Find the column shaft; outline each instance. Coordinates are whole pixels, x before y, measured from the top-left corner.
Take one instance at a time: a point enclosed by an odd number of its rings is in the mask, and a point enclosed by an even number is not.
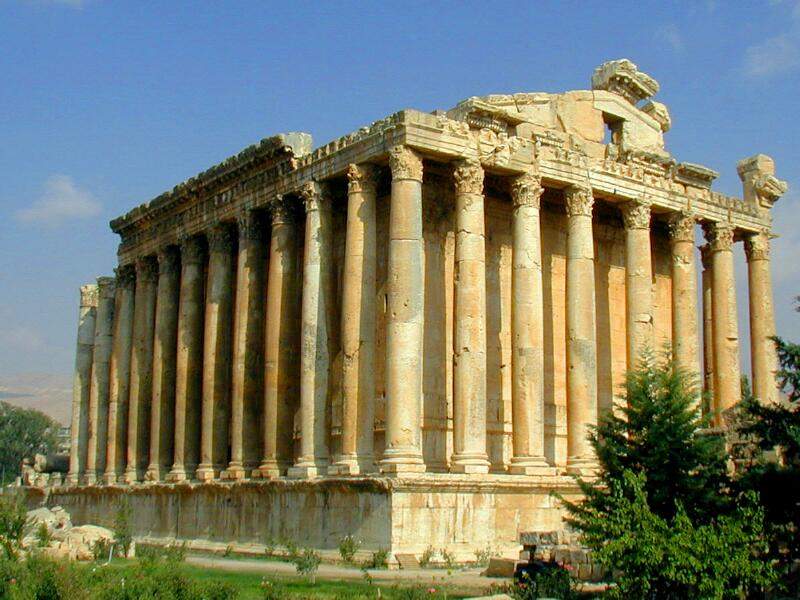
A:
[[[422,350],[424,319],[424,242],[422,232],[422,160],[412,149],[399,145],[391,150],[389,157],[392,179],[388,245],[386,361],[386,417],[385,450],[380,466],[382,472],[397,474],[421,472],[425,470],[421,448],[421,413],[423,367]]]
[[[135,270],[130,264],[116,269],[116,286],[114,316],[113,341],[109,365],[109,395],[107,452],[105,464],[104,483],[113,485],[123,473],[126,465],[127,451],[127,423],[129,394],[130,366],[134,313],[134,300]]]
[[[650,230],[650,204],[636,201],[627,203],[622,209],[625,228],[626,250],[626,313],[627,335],[627,366],[629,370],[635,369],[645,349],[653,349],[653,323],[652,272]]]
[[[511,188],[513,205],[512,222],[512,401],[512,432],[513,452],[510,473],[536,475],[553,473],[544,455],[544,367],[542,254],[541,247],[540,200],[543,190],[538,172],[531,172],[515,178]]]
[[[592,474],[596,466],[596,459],[588,438],[590,427],[597,424],[597,389],[596,320],[592,212],[594,201],[590,188],[574,187],[566,189],[567,229],[566,305],[567,343],[567,361],[568,471],[580,474]]]
[[[257,474],[264,478],[273,478],[285,473],[292,462],[293,448],[294,417],[297,407],[299,370],[297,349],[299,342],[299,327],[297,293],[297,259],[296,224],[284,199],[281,198],[272,205],[272,224],[270,236],[269,262],[267,288],[264,351],[264,424],[263,457]]]
[[[105,467],[108,419],[109,389],[109,364],[112,347],[115,297],[115,286],[114,279],[109,277],[101,277],[97,279],[98,299],[96,317],[89,403],[89,419],[86,470],[83,481],[89,485],[96,483],[99,476],[103,475]]]
[[[158,275],[153,362],[153,385],[150,430],[150,462],[144,479],[151,481],[161,481],[173,463],[174,431],[175,425],[175,398],[177,341],[180,263],[178,252],[171,246],[158,254],[159,276]]]
[[[693,377],[699,374],[698,339],[697,277],[694,241],[695,221],[693,215],[686,213],[676,213],[669,221],[671,250],[672,304],[672,342],[673,358],[677,366]]]
[[[231,356],[233,313],[234,258],[233,253],[235,242],[232,230],[224,223],[213,228],[209,234],[209,258],[205,313],[204,348],[202,391],[202,413],[200,459],[195,478],[207,482],[217,476],[228,462]]]
[[[703,382],[705,395],[712,404],[707,408],[713,411],[714,383],[714,327],[712,306],[713,302],[712,291],[712,280],[711,253],[709,244],[705,244],[700,247],[703,271],[701,280],[702,288],[703,338]]]
[[[319,183],[310,183],[301,190],[305,204],[306,216],[301,318],[301,356],[300,393],[301,451],[297,463],[287,472],[290,477],[314,477],[326,474],[329,460],[328,429],[329,422],[328,403],[330,372],[330,331],[333,302],[331,263],[331,199]]]
[[[755,397],[765,403],[775,403],[779,400],[776,376],[778,365],[775,342],[772,338],[776,335],[769,253],[770,247],[768,230],[747,237],[745,244],[748,267],[750,335],[751,349],[752,387]]]
[[[488,473],[489,463],[486,448],[486,332],[485,315],[486,311],[485,282],[485,222],[483,189],[484,173],[478,161],[463,161],[454,170],[456,214],[455,250],[454,347],[454,398],[453,409],[454,453],[451,459],[451,471],[466,473]]]
[[[190,237],[181,244],[181,263],[176,360],[175,411],[173,465],[166,479],[177,482],[191,478],[199,462],[200,424],[202,409],[204,303],[205,289],[205,250],[201,237]]]
[[[710,244],[712,263],[712,299],[714,366],[714,381],[716,424],[723,425],[725,412],[739,402],[741,393],[736,296],[732,247],[734,232],[733,226],[728,223],[711,223],[706,226],[706,235]]]
[[[349,181],[342,308],[341,330],[344,359],[343,367],[342,453],[332,470],[339,474],[355,474],[374,471],[375,467],[373,451],[375,386],[374,371],[376,312],[376,170],[372,165],[350,165],[348,172]]]
[[[74,485],[78,484],[85,470],[88,438],[88,410],[90,391],[98,291],[95,283],[80,287],[80,302],[75,364],[73,384],[71,427],[70,464],[66,482]]]
[[[131,357],[130,396],[128,410],[127,453],[127,462],[124,478],[127,483],[134,483],[142,479],[148,461],[149,447],[150,412],[152,396],[152,373],[155,311],[157,288],[157,262],[151,257],[145,257],[136,260],[136,283],[134,308],[133,345]]]
[[[251,210],[240,216],[238,224],[239,234],[237,286],[234,320],[231,439],[231,460],[223,476],[228,479],[242,479],[259,464],[261,434],[259,424],[262,416],[260,408],[263,396],[263,367],[262,354],[264,329],[263,322],[265,249],[263,239],[263,223],[257,214]]]

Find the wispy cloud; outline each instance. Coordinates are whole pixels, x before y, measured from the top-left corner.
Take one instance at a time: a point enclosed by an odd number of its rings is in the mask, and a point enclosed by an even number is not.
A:
[[[14,351],[23,353],[40,352],[46,348],[46,344],[41,334],[37,331],[25,326],[14,326],[0,331],[0,343],[6,348]]]
[[[67,221],[77,219],[82,219],[97,216],[101,211],[101,205],[89,191],[78,186],[69,175],[53,175],[46,180],[42,195],[27,208],[17,211],[16,216],[19,222],[37,224],[49,227],[57,227]]]
[[[662,26],[656,30],[655,36],[657,40],[667,45],[675,52],[681,53],[685,47],[683,37],[678,27],[674,24],[670,23]]]
[[[800,0],[785,2],[779,0],[771,3],[775,9],[783,11],[785,7],[789,7],[789,15],[788,26],[786,30],[746,48],[744,58],[744,74],[749,77],[767,77],[789,72],[800,67]]]

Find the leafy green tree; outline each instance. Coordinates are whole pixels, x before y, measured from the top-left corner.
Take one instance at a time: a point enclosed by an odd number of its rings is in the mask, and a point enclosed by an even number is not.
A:
[[[7,481],[11,479],[19,472],[23,458],[30,457],[37,453],[47,454],[55,451],[58,444],[58,436],[59,424],[54,420],[40,411],[17,407],[5,402],[0,402],[0,473],[5,473]]]
[[[14,560],[18,559],[22,546],[22,541],[28,529],[27,516],[27,510],[21,497],[14,495],[0,495],[0,548],[2,552],[1,559]]]

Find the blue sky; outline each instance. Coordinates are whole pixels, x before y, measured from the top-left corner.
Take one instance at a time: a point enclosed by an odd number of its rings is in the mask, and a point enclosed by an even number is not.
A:
[[[261,138],[282,131],[309,131],[318,145],[402,108],[444,109],[471,95],[525,91],[558,91],[587,88],[592,69],[605,60],[628,57],[661,82],[659,98],[672,113],[673,128],[666,136],[668,149],[681,160],[702,163],[722,172],[715,189],[740,196],[735,161],[760,151],[775,157],[779,177],[788,180],[792,189],[775,208],[774,278],[779,333],[800,340],[800,314],[792,313],[791,296],[800,293],[800,3],[796,2],[478,2],[169,2],[93,0],[0,0],[0,376],[31,372],[70,373],[73,359],[78,285],[113,271],[117,241],[107,221]],[[741,331],[746,336],[746,276],[740,255],[738,271]]]

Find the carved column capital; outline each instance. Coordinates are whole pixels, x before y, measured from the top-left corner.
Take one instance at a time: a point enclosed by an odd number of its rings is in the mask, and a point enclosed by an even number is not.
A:
[[[649,229],[651,216],[651,208],[650,204],[644,201],[631,201],[624,204],[621,208],[625,229],[629,230],[640,229],[638,230]]]
[[[141,281],[156,282],[158,274],[158,265],[156,260],[152,256],[138,257],[135,262],[136,274],[137,281]]]
[[[531,206],[535,208],[540,208],[540,200],[543,193],[544,189],[541,183],[541,178],[538,172],[531,171],[514,178],[511,185],[511,195],[514,206]]]
[[[751,234],[745,238],[744,243],[746,257],[748,262],[763,260],[769,260],[770,256],[770,235],[768,229],[760,232]]]
[[[725,222],[705,222],[703,226],[705,237],[709,244],[711,253],[723,251],[731,251],[734,237],[734,227],[731,223]]]
[[[97,284],[99,297],[109,299],[114,297],[116,282],[115,278],[106,276],[97,277]]]
[[[180,242],[181,262],[184,264],[202,264],[204,261],[204,249],[202,241],[199,236],[191,236],[181,239]]]
[[[115,274],[117,286],[121,288],[133,288],[135,281],[135,269],[133,265],[129,264],[125,265],[121,265],[115,269]]]
[[[483,169],[478,161],[471,159],[465,159],[457,163],[453,173],[455,184],[455,189],[457,194],[482,194],[484,183],[484,173]]]
[[[415,180],[421,182],[423,177],[423,169],[421,157],[414,151],[408,147],[403,145],[393,147],[389,152],[389,162],[393,180],[401,180],[406,179]]]
[[[375,193],[377,188],[377,182],[378,170],[374,165],[367,163],[360,164],[350,164],[347,169],[348,189],[348,193]]]
[[[178,254],[173,246],[168,246],[158,251],[157,256],[159,275],[163,275],[177,273],[180,268],[180,263]]]
[[[694,213],[687,211],[673,213],[669,218],[668,224],[671,243],[682,242],[694,242],[695,235],[695,229],[696,219]]]
[[[237,223],[239,239],[243,241],[250,241],[257,242],[263,240],[263,232],[264,228],[261,216],[257,211],[247,209],[237,216]]]
[[[95,284],[88,284],[80,286],[80,307],[97,307],[99,294],[98,291],[98,286]]]
[[[312,181],[304,184],[298,192],[303,201],[306,212],[319,211],[323,204],[329,201],[329,189],[326,185],[316,181]]]
[[[210,252],[231,253],[235,244],[235,238],[231,227],[225,223],[219,223],[211,228],[206,234],[207,239]]]
[[[591,188],[587,186],[570,186],[564,190],[566,206],[566,212],[569,217],[582,216],[592,216],[592,211],[594,203],[594,199]]]
[[[278,195],[269,205],[272,226],[293,222],[294,214],[286,198],[282,195]]]

